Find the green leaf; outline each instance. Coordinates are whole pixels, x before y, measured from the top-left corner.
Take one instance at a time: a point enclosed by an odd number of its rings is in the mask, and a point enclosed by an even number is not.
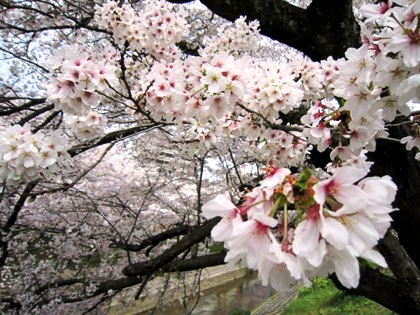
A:
[[[221,243],[216,243],[209,247],[209,249],[211,253],[218,252],[224,249],[223,244]]]
[[[307,188],[307,183],[309,179],[310,179],[312,175],[312,171],[308,168],[306,168],[300,175],[296,183],[296,187],[297,186],[302,190],[306,190]]]

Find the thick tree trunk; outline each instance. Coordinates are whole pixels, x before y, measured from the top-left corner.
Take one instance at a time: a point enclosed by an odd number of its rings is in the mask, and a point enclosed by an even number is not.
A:
[[[420,182],[420,163],[416,160],[412,151],[407,151],[404,145],[387,140],[378,140],[377,146],[377,150],[371,154],[371,160],[376,162],[371,169],[371,175],[381,176],[390,175],[398,187],[398,190],[394,206],[400,210],[391,214],[394,220],[393,226],[398,233],[399,241],[418,268],[420,265],[420,250],[419,252],[420,236],[418,230],[420,226],[420,196],[419,192]],[[405,126],[398,126],[389,129],[390,137],[400,139],[410,134],[410,130]]]
[[[356,291],[401,314],[420,314],[420,254],[419,250],[420,238],[418,231],[420,224],[420,196],[419,192],[420,182],[420,164],[414,157],[414,152],[407,152],[404,146],[400,143],[387,140],[378,140],[376,151],[371,154],[371,160],[376,162],[371,169],[371,175],[381,176],[390,175],[399,188],[393,205],[400,210],[392,213],[393,221],[392,225],[399,237],[389,234],[379,243],[378,248],[385,258],[394,276],[390,282],[388,279],[372,277],[367,269],[363,270],[360,284]],[[400,139],[410,134],[408,127],[404,126],[398,126],[389,129],[390,137]]]

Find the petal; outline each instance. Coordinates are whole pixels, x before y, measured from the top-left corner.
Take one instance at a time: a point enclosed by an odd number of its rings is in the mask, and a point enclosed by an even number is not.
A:
[[[362,169],[349,166],[345,166],[347,167],[342,167],[337,169],[334,173],[333,177],[335,182],[340,186],[345,186],[350,185],[367,175],[366,171]]]
[[[316,249],[310,256],[306,258],[311,265],[315,267],[319,267],[323,261],[326,254],[327,254],[327,250],[325,240],[323,239],[321,239]]]
[[[255,220],[261,223],[266,226],[271,227],[275,227],[278,223],[278,221],[272,217],[270,216],[268,216],[260,212],[254,212],[252,218]]]
[[[359,202],[366,199],[364,191],[359,187],[354,185],[350,185],[352,186],[348,186],[340,187],[337,192],[337,200],[341,202],[341,203],[353,208],[359,209],[363,206],[363,202]]]
[[[288,175],[292,172],[288,169],[284,168],[276,168],[273,173],[272,173],[265,178],[265,179],[260,182],[260,186],[266,188],[271,188],[276,186],[282,183],[287,175]]]
[[[388,266],[385,260],[385,259],[379,252],[372,249],[370,249],[365,251],[359,256],[366,259],[384,268],[387,268]]]
[[[313,186],[313,189],[315,193],[314,196],[315,201],[319,204],[322,205],[325,203],[326,195],[326,187],[331,181],[332,180],[327,180],[318,183]]]
[[[371,202],[377,203],[383,205],[390,205],[394,201],[397,189],[397,187],[388,175],[381,178],[377,177],[370,177],[360,182],[357,186],[361,187],[366,194],[368,199],[367,200]]]
[[[304,220],[298,225],[295,231],[293,243],[293,251],[296,255],[306,257],[310,255],[315,251],[316,251],[319,244],[319,234],[318,224],[313,220]]]
[[[231,202],[231,200],[224,195],[220,194],[202,206],[202,214],[205,218],[209,219],[218,216],[224,216],[232,214],[232,212],[238,210],[235,205]]]
[[[225,241],[231,236],[233,229],[232,224],[230,224],[229,220],[223,219],[212,229],[211,234],[212,238],[216,241],[220,241],[224,242]]]
[[[321,234],[324,239],[338,250],[342,250],[348,245],[349,241],[349,234],[345,226],[339,222],[335,219],[331,218],[325,218],[321,217],[322,222],[321,227]]]
[[[333,257],[332,262],[334,266],[336,274],[340,282],[347,288],[356,288],[358,285],[360,277],[359,266],[357,259],[346,250],[340,251],[335,250],[331,248],[331,253]]]

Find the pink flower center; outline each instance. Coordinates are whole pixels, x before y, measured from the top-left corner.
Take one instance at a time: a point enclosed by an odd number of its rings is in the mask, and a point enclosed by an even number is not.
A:
[[[411,30],[410,30],[407,35],[408,35],[408,36],[410,40],[410,45],[419,45],[420,43],[420,32],[415,32]]]
[[[325,187],[326,193],[328,196],[333,196],[334,198],[339,190],[339,188],[334,181],[335,180],[331,180]]]
[[[306,214],[307,215],[307,219],[310,220],[319,221],[320,217],[320,212],[319,214],[320,206],[319,204],[314,204],[316,205],[311,206],[308,210]]]
[[[384,3],[383,1],[380,5],[380,13],[383,14],[387,12],[390,8],[391,7],[387,4],[389,3]]]
[[[258,221],[256,221],[256,225],[255,229],[254,234],[258,236],[262,236],[267,234],[267,231],[268,227],[262,223]]]

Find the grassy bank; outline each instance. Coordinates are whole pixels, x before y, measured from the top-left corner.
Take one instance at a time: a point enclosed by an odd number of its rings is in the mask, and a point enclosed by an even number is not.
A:
[[[309,288],[304,287],[300,289],[298,297],[288,304],[285,310],[282,314],[286,315],[297,314],[320,315],[331,315],[336,314],[345,315],[349,314],[354,315],[390,315],[395,313],[364,297],[346,294],[335,287],[331,281],[326,279],[316,279],[313,286]]]

